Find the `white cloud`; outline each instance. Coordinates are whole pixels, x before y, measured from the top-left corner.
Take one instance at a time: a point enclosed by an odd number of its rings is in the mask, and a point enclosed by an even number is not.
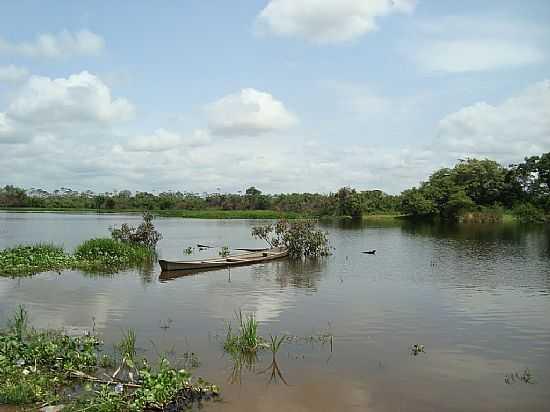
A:
[[[438,129],[438,144],[442,150],[452,153],[458,157],[474,156],[491,158],[505,162],[521,160],[523,156],[538,154],[550,151],[550,81],[546,80],[529,87],[517,96],[509,98],[498,105],[493,105],[483,102],[476,103],[446,116],[440,121]]]
[[[367,1],[353,0],[271,0],[267,6],[262,10],[257,19],[260,28],[264,28],[277,35],[286,36],[300,36],[317,43],[334,43],[352,40],[378,28],[376,22],[376,18],[396,13],[411,13],[415,6],[415,0],[371,0]]]
[[[22,42],[18,43],[10,41],[0,37],[0,53],[17,55],[27,57],[34,57],[55,58],[73,56],[79,55],[84,56],[94,56],[100,54],[104,47],[104,41],[102,37],[88,30],[81,30],[74,33],[64,30],[56,34],[39,34],[33,42]]]
[[[49,104],[39,104],[40,110],[24,105],[27,111],[17,112],[15,102],[26,95],[25,88],[0,116],[0,142],[4,143],[0,152],[0,175],[4,182],[29,187],[45,186],[50,189],[62,186],[100,191],[113,189],[214,191],[217,187],[232,192],[253,185],[267,192],[310,191],[330,192],[346,184],[361,189],[378,188],[394,193],[416,184],[437,167],[450,166],[460,157],[473,156],[494,158],[503,162],[520,161],[525,155],[538,154],[550,150],[550,81],[533,85],[517,95],[497,104],[478,103],[445,116],[437,125],[438,137],[430,146],[377,144],[372,142],[343,144],[339,139],[331,142],[311,138],[317,131],[295,131],[285,128],[294,122],[280,121],[282,104],[273,106],[274,99],[267,93],[252,92],[253,110],[249,108],[242,93],[223,98],[208,108],[218,115],[222,112],[230,121],[211,121],[210,129],[198,129],[192,132],[182,132],[171,127],[160,128],[150,134],[116,133],[111,132],[112,122],[121,116],[100,116],[97,107],[87,98],[78,99],[83,105],[77,109],[62,102],[64,93],[52,93],[50,87],[38,88],[33,100]],[[365,96],[358,109],[377,116],[379,98],[388,103],[381,115],[391,118],[400,111],[398,101],[374,94],[366,86],[358,96]],[[251,139],[246,136],[269,132],[272,139]],[[101,106],[110,107],[114,99],[110,97],[101,99]],[[83,82],[83,96],[91,94],[88,82]],[[70,123],[68,127],[58,127],[58,118]],[[93,79],[92,84],[100,80],[88,74],[84,78]],[[20,117],[12,116],[11,107]],[[223,138],[222,133],[233,138]],[[55,112],[57,106],[62,114]]]
[[[28,77],[29,73],[27,69],[20,67],[16,66],[12,64],[5,66],[0,66],[0,82],[4,82],[11,83],[18,82]]]
[[[453,73],[486,71],[506,68],[510,68],[539,63],[545,60],[549,35],[548,30],[535,25],[509,19],[504,21],[500,18],[496,18],[473,16],[444,16],[432,20],[422,21],[416,24],[415,33],[411,34],[405,49],[406,54],[410,57],[420,70],[427,72],[446,72]]]
[[[7,115],[16,120],[29,125],[31,124],[42,128],[54,125],[73,124],[80,122],[90,122],[109,123],[131,119],[134,115],[134,107],[128,100],[121,98],[112,98],[110,89],[98,77],[84,71],[66,78],[53,79],[46,77],[32,76],[8,107]]]
[[[225,96],[211,104],[207,108],[209,128],[213,134],[225,136],[255,136],[270,132],[288,129],[297,123],[296,117],[286,109],[283,103],[277,100],[269,93],[261,92],[251,88],[247,88],[238,93]]]
[[[201,130],[196,130],[190,137],[185,137],[178,133],[166,130],[161,128],[157,130],[152,134],[147,136],[139,136],[128,142],[128,143],[123,149],[129,152],[164,152],[170,150],[201,146],[210,142],[210,137],[207,131]]]
[[[3,113],[0,112],[0,144],[15,143],[19,141],[19,135],[15,123],[7,116]]]
[[[524,43],[491,39],[472,39],[470,40],[436,41],[421,48],[416,53],[415,59],[418,66],[424,71],[461,72],[483,71],[538,63],[544,60],[544,53],[536,46]]]

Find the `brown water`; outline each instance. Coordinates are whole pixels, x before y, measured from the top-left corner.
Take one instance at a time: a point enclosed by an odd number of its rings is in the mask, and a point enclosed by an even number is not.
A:
[[[222,386],[223,402],[205,405],[210,411],[550,411],[550,231],[513,225],[447,227],[404,224],[386,225],[325,225],[336,249],[333,256],[315,263],[293,263],[283,261],[211,272],[160,282],[158,266],[120,273],[112,277],[96,276],[77,272],[47,273],[24,279],[0,279],[0,322],[4,322],[16,306],[24,303],[30,311],[33,324],[38,327],[92,327],[104,337],[108,350],[126,328],[136,328],[141,352],[150,356],[164,352],[175,358],[186,352],[196,352],[202,364],[195,372]],[[0,213],[0,247],[46,240],[64,244],[68,250],[86,238],[107,235],[109,225],[140,220],[137,216]],[[155,221],[164,238],[159,245],[162,258],[184,259],[182,248],[199,243],[243,247],[262,246],[249,237],[250,227],[258,222],[175,219],[168,218]],[[276,358],[283,379],[271,380],[271,353],[262,354],[256,364],[238,370],[221,348],[226,323],[238,309],[257,314],[261,333],[300,336],[282,347]],[[505,384],[505,374],[527,369],[534,375],[535,384]],[[305,336],[333,333],[333,344],[307,340]],[[424,344],[427,352],[413,357],[408,347],[413,343]],[[378,249],[375,256],[359,254],[366,249]],[[216,255],[217,250],[208,250],[194,256]]]

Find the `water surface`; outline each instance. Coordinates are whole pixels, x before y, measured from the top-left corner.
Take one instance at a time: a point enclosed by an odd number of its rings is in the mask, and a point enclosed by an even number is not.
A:
[[[335,249],[335,255],[317,262],[295,263],[280,261],[160,281],[158,265],[124,272],[108,277],[72,271],[46,273],[23,279],[0,278],[0,322],[4,322],[16,306],[23,303],[29,309],[34,327],[92,327],[104,337],[108,350],[126,328],[136,328],[141,352],[151,357],[163,352],[176,359],[186,352],[198,353],[202,365],[195,372],[222,386],[224,401],[207,405],[207,410],[218,411],[524,411],[546,411],[550,409],[550,231],[516,225],[466,225],[455,227],[400,223],[375,225],[334,224],[325,226]],[[139,223],[140,216],[126,215],[0,213],[0,248],[39,241],[53,241],[70,250],[87,238],[108,235],[108,227],[123,222]],[[248,235],[256,221],[164,218],[154,221],[164,237],[158,246],[161,258],[184,259],[182,249],[197,243],[236,247],[263,246]],[[262,334],[297,336],[292,342],[283,346],[276,359],[283,380],[271,381],[271,354],[264,353],[254,367],[238,371],[221,348],[226,323],[238,309],[257,314]],[[535,377],[535,384],[505,384],[504,375],[528,368]],[[327,333],[334,335],[332,345],[305,338]],[[410,355],[410,344],[425,344],[426,354]],[[201,257],[217,254],[215,249],[194,254]],[[375,256],[360,254],[360,250],[377,249]]]

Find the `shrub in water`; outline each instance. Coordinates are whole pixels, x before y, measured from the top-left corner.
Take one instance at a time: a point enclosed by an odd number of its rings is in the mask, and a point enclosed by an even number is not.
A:
[[[154,248],[162,236],[155,228],[152,222],[153,216],[150,212],[146,211],[143,215],[143,222],[136,228],[125,223],[119,228],[115,227],[110,228],[111,235],[113,239],[129,243],[133,243],[145,246],[150,248]]]
[[[284,247],[288,249],[290,257],[296,259],[307,257],[311,257],[326,256],[330,254],[331,247],[326,233],[317,228],[317,224],[315,220],[308,219],[289,222],[288,220],[283,219],[274,224],[253,227],[251,232],[252,236],[266,241],[272,247]]]

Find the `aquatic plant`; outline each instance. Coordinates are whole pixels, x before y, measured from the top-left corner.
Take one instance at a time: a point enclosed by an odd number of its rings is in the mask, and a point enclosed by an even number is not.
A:
[[[425,346],[422,344],[414,344],[410,346],[410,351],[413,356],[416,356],[420,354],[421,353],[425,353]]]
[[[230,252],[229,247],[225,246],[224,246],[220,249],[219,254],[219,256],[224,258],[228,256],[229,256]]]
[[[253,237],[264,240],[271,247],[283,247],[288,249],[290,257],[296,259],[325,256],[330,254],[331,248],[327,233],[317,228],[317,221],[310,219],[306,219],[291,221],[284,219],[280,219],[277,223],[259,226],[255,226],[250,230]]]
[[[137,360],[135,331],[127,330],[117,347],[123,358],[131,359],[137,371],[134,383],[117,379],[115,374],[107,382],[93,374],[99,372],[97,366],[108,368],[113,365],[105,361],[105,356],[100,357],[101,342],[96,337],[88,335],[71,337],[56,331],[38,331],[28,327],[28,315],[24,308],[20,308],[9,323],[11,325],[6,331],[0,331],[0,404],[28,404],[39,402],[42,406],[63,403],[65,411],[92,411],[111,412],[118,411],[135,412],[144,410],[169,408],[180,410],[189,407],[195,402],[216,397],[219,392],[219,388],[200,379],[194,380],[189,372],[172,368],[166,359],[161,357],[158,370],[153,370],[145,360]],[[85,387],[96,388],[91,392],[78,393],[68,396],[67,387],[73,387],[75,380],[86,381]]]
[[[183,250],[183,254],[187,255],[191,255],[193,253],[194,249],[194,248],[190,246],[188,247]]]
[[[107,238],[98,238],[88,240],[82,243],[76,248],[75,253],[76,262],[74,266],[84,269],[97,267],[98,268],[110,268],[114,269],[127,267],[135,264],[139,264],[152,259],[155,255],[151,249],[138,244],[132,244]]]
[[[226,338],[224,344],[224,350],[231,354],[246,353],[255,353],[260,348],[266,346],[262,337],[258,335],[258,324],[254,314],[244,315],[241,310],[235,315],[239,323],[239,334],[234,334],[230,322],[227,326]]]
[[[534,377],[528,368],[526,368],[521,374],[518,372],[513,372],[505,375],[504,380],[506,384],[512,384],[518,382],[520,382],[528,384],[535,384]]]
[[[66,254],[62,247],[47,243],[38,243],[34,245],[21,245],[5,249],[0,251],[0,275],[15,276],[24,276],[33,274],[44,271],[59,271],[74,265],[75,261],[74,257]]]

